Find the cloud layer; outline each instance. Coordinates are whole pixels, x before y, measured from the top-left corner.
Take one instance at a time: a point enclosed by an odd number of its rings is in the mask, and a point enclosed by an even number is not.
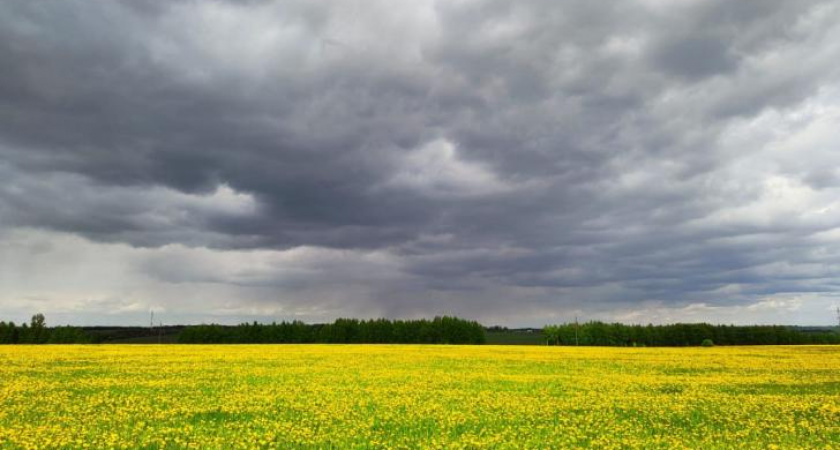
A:
[[[533,325],[581,317],[637,321],[699,320],[753,322],[830,323],[840,267],[840,137],[840,6],[828,1],[635,1],[604,5],[581,1],[418,1],[398,8],[391,2],[58,1],[12,2],[0,6],[0,282],[0,316],[23,317],[37,309],[72,323],[137,321],[155,307],[174,321],[405,316],[451,313],[495,323]]]

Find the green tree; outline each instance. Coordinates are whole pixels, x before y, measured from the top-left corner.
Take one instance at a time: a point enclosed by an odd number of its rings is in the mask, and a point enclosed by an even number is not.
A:
[[[15,322],[0,322],[0,344],[14,344],[18,342],[18,332],[14,323]]]
[[[49,331],[46,326],[46,321],[44,315],[39,313],[32,316],[29,329],[29,343],[38,344],[42,344],[47,342],[49,338]]]

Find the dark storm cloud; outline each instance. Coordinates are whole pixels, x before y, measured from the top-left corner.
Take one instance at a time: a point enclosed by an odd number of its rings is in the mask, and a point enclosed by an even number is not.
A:
[[[371,278],[372,311],[399,314],[418,310],[419,297],[469,314],[467,307],[510,312],[502,303],[521,303],[523,310],[569,306],[568,296],[591,295],[601,305],[641,302],[741,304],[772,293],[829,291],[836,261],[816,258],[827,242],[818,237],[839,225],[836,215],[811,216],[793,206],[807,195],[814,210],[829,208],[831,195],[807,190],[803,185],[832,190],[839,174],[825,168],[834,159],[822,149],[837,142],[801,124],[813,120],[784,115],[812,104],[834,107],[839,9],[830,2],[660,2],[651,0],[603,5],[590,2],[418,2],[401,9],[390,3],[269,2],[8,2],[0,7],[0,88],[0,225],[73,233],[93,240],[153,249],[167,245],[214,248],[221,252],[254,249],[281,251],[302,247],[388,253],[399,268],[385,279]],[[785,139],[772,133],[777,124],[803,134],[798,152],[812,154],[815,163],[792,162],[774,149]],[[297,281],[272,282],[270,271],[252,283],[261,286],[311,285],[344,273],[336,269],[312,271]],[[169,282],[165,261],[154,260],[138,270]],[[225,283],[225,276],[197,273],[183,277]],[[747,238],[764,233],[775,237],[769,242]],[[790,266],[766,269],[781,260]]]

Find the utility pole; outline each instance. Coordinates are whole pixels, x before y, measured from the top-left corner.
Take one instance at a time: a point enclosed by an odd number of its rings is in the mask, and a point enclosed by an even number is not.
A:
[[[576,346],[579,346],[578,331],[579,326],[578,322],[578,318],[579,317],[575,316],[575,340]]]
[[[837,317],[837,322],[838,320],[837,326],[840,327],[840,307],[837,307],[836,309]]]

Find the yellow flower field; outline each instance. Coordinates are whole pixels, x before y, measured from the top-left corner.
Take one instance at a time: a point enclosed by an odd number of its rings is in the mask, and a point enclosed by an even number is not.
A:
[[[754,347],[661,349],[480,346],[367,345],[137,346],[104,345],[100,346],[0,346],[0,448],[120,448],[133,449],[220,448],[680,448],[702,449],[731,448],[840,448],[840,347]]]

